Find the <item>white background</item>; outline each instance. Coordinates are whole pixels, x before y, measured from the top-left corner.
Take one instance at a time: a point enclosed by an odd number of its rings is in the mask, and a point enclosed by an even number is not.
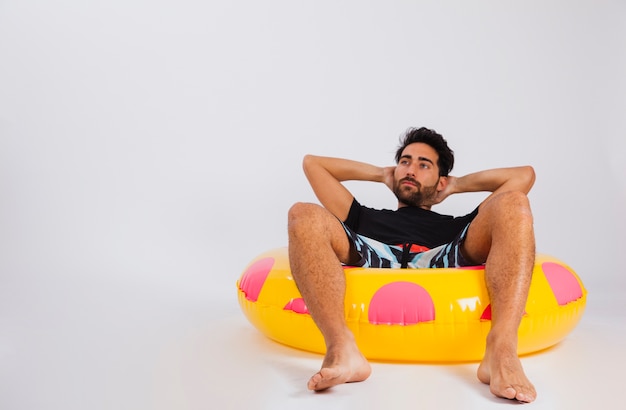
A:
[[[626,165],[626,3],[617,0],[432,2],[420,1],[156,1],[0,0],[0,409],[40,409],[248,408],[256,402],[259,408],[358,408],[365,406],[402,408],[434,400],[440,408],[500,406],[473,377],[474,367],[377,365],[369,382],[337,388],[321,396],[304,391],[306,380],[318,367],[321,358],[273,344],[246,322],[237,305],[235,282],[249,261],[265,250],[286,245],[286,213],[294,201],[316,201],[300,168],[305,153],[346,157],[391,166],[399,136],[410,126],[427,126],[442,133],[456,153],[455,176],[493,167],[531,164],[538,177],[531,194],[538,251],[559,257],[577,271],[589,292],[587,315],[561,347],[527,359],[527,370],[540,392],[537,407],[556,408],[614,403],[621,390],[625,314],[623,257],[625,247]],[[394,197],[381,185],[349,183],[361,203],[376,207],[395,207]],[[452,214],[466,214],[485,196],[481,193],[451,198],[435,210]]]

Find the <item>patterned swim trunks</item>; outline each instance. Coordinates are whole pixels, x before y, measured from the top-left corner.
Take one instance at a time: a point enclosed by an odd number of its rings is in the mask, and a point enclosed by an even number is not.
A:
[[[389,245],[358,234],[342,223],[350,241],[361,258],[357,263],[351,265],[362,267],[383,268],[443,268],[469,266],[476,265],[466,261],[460,251],[461,246],[466,236],[469,227],[469,223],[452,242],[430,249],[419,247],[416,251],[414,244]]]

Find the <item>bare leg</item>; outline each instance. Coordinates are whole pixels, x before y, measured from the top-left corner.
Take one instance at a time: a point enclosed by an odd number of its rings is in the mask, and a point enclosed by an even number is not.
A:
[[[309,379],[308,386],[309,390],[323,390],[342,383],[363,381],[368,378],[371,372],[371,367],[356,345],[353,334],[346,325],[344,301],[345,297],[345,278],[341,262],[349,262],[350,246],[345,231],[337,219],[325,209],[315,204],[297,203],[290,209],[288,230],[289,236],[289,256],[292,274],[313,319],[323,335],[326,346],[326,353],[320,370]]]
[[[490,385],[490,390],[495,396],[531,403],[536,397],[536,390],[525,374],[517,354],[517,334],[527,299],[535,257],[535,245],[532,216],[527,197],[521,192],[506,192],[493,197],[483,204],[478,215],[470,227],[463,250],[470,259],[476,262],[485,262],[485,279],[491,302],[492,318],[492,325],[486,341],[486,353],[476,373],[480,381]]]

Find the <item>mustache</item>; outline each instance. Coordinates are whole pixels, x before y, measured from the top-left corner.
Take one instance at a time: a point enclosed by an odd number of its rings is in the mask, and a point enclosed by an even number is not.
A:
[[[421,185],[418,181],[414,179],[409,177],[407,177],[400,179],[399,182],[400,183],[407,181],[412,183],[419,187],[421,187]]]

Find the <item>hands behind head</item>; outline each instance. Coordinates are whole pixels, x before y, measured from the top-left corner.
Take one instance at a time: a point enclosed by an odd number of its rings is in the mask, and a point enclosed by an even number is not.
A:
[[[448,180],[444,183],[444,187],[440,192],[439,190],[434,198],[432,205],[438,204],[444,201],[447,197],[456,192],[457,182],[457,177],[451,176],[450,175],[446,177],[439,177]]]
[[[383,168],[383,182],[393,193],[394,187],[394,175],[396,167],[397,166],[389,166]]]

